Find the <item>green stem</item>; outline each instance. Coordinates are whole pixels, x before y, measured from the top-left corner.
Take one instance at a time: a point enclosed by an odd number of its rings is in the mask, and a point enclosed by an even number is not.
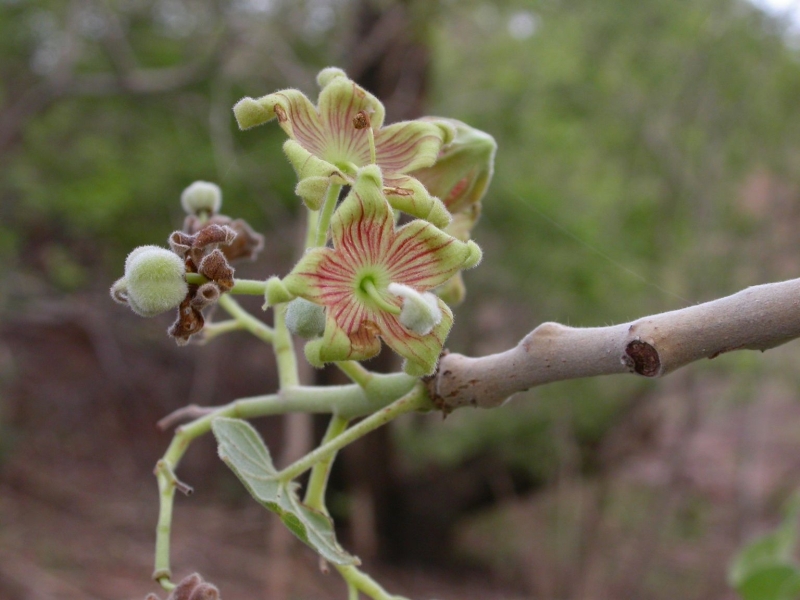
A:
[[[407,600],[404,598],[390,594],[374,580],[370,576],[353,566],[347,566],[335,565],[338,571],[348,584],[348,590],[355,589],[376,600]],[[350,598],[352,598],[352,591],[350,591]]]
[[[328,442],[321,445],[316,449],[278,473],[276,479],[283,481],[291,481],[321,461],[326,460],[335,455],[339,450],[365,435],[404,414],[415,411],[432,408],[432,404],[423,385],[419,383],[408,393],[388,406],[376,412]]]
[[[266,287],[265,281],[244,279],[235,279],[234,286],[229,292],[233,294],[248,295],[264,295]],[[185,273],[185,280],[190,284],[201,285],[211,280],[198,273]]]
[[[287,308],[286,304],[281,304],[274,308],[275,321],[274,326],[274,349],[278,366],[279,386],[281,390],[291,387],[299,385],[299,376],[293,340],[291,335],[285,323],[285,316]]]
[[[366,387],[373,379],[373,374],[356,361],[340,361],[335,363],[334,363],[343,373],[355,383],[362,387]]]
[[[230,319],[225,321],[206,323],[204,326],[202,331],[203,335],[202,341],[207,342],[223,334],[231,332],[245,329],[244,323],[236,319]]]
[[[156,534],[155,568],[154,577],[168,592],[175,586],[170,580],[170,545],[171,525],[175,490],[179,483],[174,475],[174,471],[193,440],[209,432],[213,420],[218,417],[247,419],[291,412],[322,413],[347,412],[348,417],[336,416],[332,422],[332,437],[338,434],[339,427],[349,419],[379,410],[410,389],[412,380],[406,374],[374,375],[383,388],[392,388],[396,395],[392,398],[385,394],[367,394],[359,385],[317,387],[297,386],[281,390],[280,394],[273,394],[240,399],[224,406],[209,409],[208,413],[183,426],[177,428],[170,444],[155,470],[158,483],[160,503]],[[316,490],[313,495],[324,494],[324,480],[313,484]],[[321,472],[316,479],[323,477]]]
[[[335,453],[328,458],[323,460],[314,465],[311,473],[306,491],[304,503],[313,508],[326,512],[325,503],[325,493],[332,464],[335,458]],[[346,430],[349,420],[335,414],[331,419],[326,432],[322,440],[320,446],[329,442]]]
[[[155,567],[153,577],[165,590],[170,591],[176,586],[171,582],[170,557],[170,535],[175,489],[174,476],[163,458],[157,463],[155,471],[159,490],[159,513],[156,531]]]
[[[274,344],[276,335],[274,330],[245,310],[233,297],[228,294],[223,294],[219,297],[218,304],[225,310],[238,322],[251,333],[265,342],[269,344]]]
[[[314,247],[317,235],[317,224],[320,211],[318,210],[314,211],[309,209],[307,212],[306,239],[305,244],[306,249]]]
[[[317,224],[315,244],[318,247],[325,246],[327,242],[328,230],[331,218],[333,214],[342,188],[342,185],[331,183],[328,188],[327,194],[322,208],[319,214],[319,218]]]
[[[377,164],[376,155],[376,149],[374,137],[374,132],[372,127],[369,127],[367,130],[370,152],[370,160],[371,164]]]

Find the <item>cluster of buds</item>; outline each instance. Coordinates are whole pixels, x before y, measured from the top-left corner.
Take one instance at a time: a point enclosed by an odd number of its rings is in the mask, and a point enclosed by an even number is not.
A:
[[[288,136],[283,148],[299,179],[295,190],[317,221],[315,241],[287,276],[266,281],[266,306],[287,303],[286,320],[290,329],[308,340],[304,352],[311,364],[373,358],[380,350],[382,341],[404,358],[404,371],[417,376],[432,374],[454,319],[450,306],[463,300],[464,288],[461,271],[478,265],[482,252],[469,236],[480,215],[480,204],[492,176],[496,144],[491,136],[455,120],[430,117],[384,126],[385,110],[379,100],[347,77],[339,68],[326,68],[317,77],[321,90],[316,105],[298,90],[287,89],[256,99],[244,98],[234,106],[234,115],[243,130],[275,120]],[[203,310],[234,286],[232,260],[256,255],[264,240],[244,222],[219,214],[221,197],[218,186],[198,181],[184,191],[181,201],[188,215],[181,230],[169,236],[170,250],[149,246],[137,249],[127,258],[125,276],[112,287],[112,296],[146,317],[178,306],[178,318],[168,332],[181,344],[204,327]],[[200,273],[207,281],[201,284],[186,284],[184,273]],[[399,226],[400,213],[407,215]],[[343,188],[348,194],[339,201]]]
[[[187,343],[191,336],[202,330],[205,320],[202,311],[216,302],[221,294],[230,290],[234,284],[234,270],[229,262],[241,258],[254,258],[263,246],[263,236],[254,232],[245,221],[220,214],[221,192],[217,185],[200,180],[185,189],[181,197],[181,204],[187,213],[182,230],[173,232],[168,239],[169,249],[153,246],[145,246],[135,249],[126,260],[124,276],[111,287],[111,296],[117,301],[127,305],[139,315],[149,317],[177,308],[179,316],[167,332],[181,345]],[[187,284],[185,273],[198,273],[208,280],[201,284]]]
[[[242,130],[276,119],[288,136],[283,148],[298,177],[296,191],[309,209],[325,214],[325,203],[335,201],[342,186],[350,187],[329,222],[318,246],[310,249],[286,277],[267,281],[267,305],[289,302],[288,317],[292,329],[310,340],[305,347],[306,358],[315,366],[334,361],[367,359],[378,354],[382,340],[405,359],[404,371],[420,376],[432,373],[454,318],[448,304],[462,300],[464,287],[459,273],[478,264],[482,253],[469,235],[480,214],[480,202],[491,178],[496,144],[490,136],[451,119],[427,118],[384,126],[385,108],[376,98],[347,77],[341,69],[326,68],[317,77],[321,89],[316,106],[298,90],[287,89],[257,99],[243,98],[233,109]],[[401,211],[411,218],[400,227],[395,223]]]

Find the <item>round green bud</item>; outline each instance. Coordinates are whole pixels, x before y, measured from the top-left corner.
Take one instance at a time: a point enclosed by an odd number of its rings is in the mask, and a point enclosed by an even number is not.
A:
[[[325,311],[324,307],[309,301],[303,298],[297,298],[288,303],[286,312],[285,321],[288,328],[291,332],[305,339],[311,339],[319,337],[323,334],[325,327]]]
[[[222,195],[219,186],[213,183],[202,181],[196,181],[183,190],[181,197],[181,205],[186,213],[192,215],[199,215],[204,212],[211,215],[219,213],[222,201]]]
[[[177,307],[187,295],[188,287],[184,277],[185,269],[183,260],[171,251],[157,246],[144,246],[135,249],[127,259],[124,279],[128,303],[133,310],[141,316],[150,317]]]

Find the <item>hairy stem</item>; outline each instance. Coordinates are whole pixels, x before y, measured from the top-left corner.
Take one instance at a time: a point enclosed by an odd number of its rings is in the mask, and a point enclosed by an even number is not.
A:
[[[239,399],[227,405],[206,409],[197,408],[198,411],[208,411],[199,418],[176,429],[173,439],[155,470],[159,489],[159,514],[156,532],[156,545],[154,578],[167,590],[171,590],[174,586],[170,579],[170,540],[172,515],[175,489],[183,486],[174,475],[174,471],[193,440],[209,432],[214,418],[223,417],[246,419],[295,412],[336,414],[336,423],[347,423],[349,419],[379,411],[399,398],[403,400],[414,384],[414,379],[402,373],[387,375],[374,375],[374,390],[365,390],[357,384],[321,387],[293,386],[282,389],[280,393]],[[319,491],[313,494],[324,494],[324,485],[321,481],[314,484]]]
[[[372,373],[356,361],[342,361],[333,363],[348,377],[355,383],[365,388],[373,379],[373,373]]]
[[[355,589],[375,600],[406,600],[405,598],[390,594],[385,590],[374,580],[370,576],[353,566],[348,566],[336,565],[337,570],[347,583],[349,590]],[[352,591],[349,596],[352,598]]]
[[[403,414],[415,411],[434,408],[423,385],[417,385],[408,393],[388,406],[374,413],[357,424],[311,452],[301,459],[290,465],[277,474],[278,480],[289,481],[294,479],[321,461],[326,460],[333,456],[342,448]]]
[[[337,203],[342,187],[341,185],[331,183],[329,185],[325,201],[319,214],[316,231],[315,246],[321,247],[326,245],[327,241],[329,224]]]
[[[327,512],[325,505],[325,495],[330,471],[335,457],[335,453],[329,457],[315,464],[310,475],[304,502],[311,507],[322,511]],[[334,439],[339,435],[346,430],[349,420],[334,414],[329,423],[328,428],[321,442],[320,447]]]
[[[264,295],[266,287],[265,281],[257,280],[239,279],[235,279],[233,288],[227,293],[243,295],[255,295],[260,296]],[[202,285],[210,280],[198,273],[185,273],[185,280],[190,284]]]
[[[275,323],[274,347],[278,368],[279,384],[280,390],[299,385],[299,376],[295,351],[292,337],[285,322],[285,316],[287,308],[287,304],[282,304],[274,307]]]
[[[219,298],[218,304],[231,315],[241,326],[266,343],[273,344],[275,337],[275,333],[273,329],[246,311],[233,297],[228,294],[222,294]]]
[[[236,319],[230,319],[226,321],[206,323],[204,326],[202,332],[202,342],[207,342],[217,337],[226,333],[245,329],[245,324]]]

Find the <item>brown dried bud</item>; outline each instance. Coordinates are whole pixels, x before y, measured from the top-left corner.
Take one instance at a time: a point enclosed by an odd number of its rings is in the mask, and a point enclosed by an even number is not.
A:
[[[360,110],[353,119],[353,125],[355,129],[365,129],[371,127],[371,122],[370,118],[368,114],[365,110]]]
[[[225,256],[220,250],[216,249],[202,259],[198,267],[198,272],[218,285],[222,292],[228,292],[234,285],[234,269],[229,265]]]
[[[189,294],[181,303],[178,310],[178,318],[168,330],[168,334],[175,339],[178,345],[184,345],[188,343],[190,337],[202,330],[204,323],[204,318],[201,312],[192,306],[192,301],[194,290],[190,290]]]
[[[193,237],[181,231],[175,231],[168,237],[168,242],[171,250],[181,257],[185,257],[186,254],[192,246],[194,240]]]
[[[217,587],[210,583],[204,581],[198,573],[194,573],[181,580],[168,596],[166,600],[220,600],[220,593]],[[145,600],[160,600],[156,594],[151,593],[146,596]]]
[[[205,248],[210,245],[215,244],[230,244],[236,236],[236,232],[226,225],[222,225],[211,223],[201,229],[197,232],[193,243],[193,247],[198,248]]]
[[[193,296],[190,302],[192,307],[198,310],[201,310],[218,301],[221,292],[217,284],[213,282],[207,282],[199,287]]]
[[[197,572],[184,578],[172,591],[166,600],[190,600],[195,589],[203,582],[203,579]]]
[[[235,232],[234,238],[220,248],[228,259],[232,261],[241,258],[255,259],[258,253],[264,248],[264,236],[255,232],[249,224],[243,219],[232,219],[228,216],[217,214],[206,220],[202,220],[193,215],[188,215],[184,221],[184,231],[190,234],[197,234],[206,227],[212,225],[227,226]]]
[[[212,584],[208,583],[200,583],[194,590],[189,600],[219,600],[220,596],[218,588]]]
[[[222,247],[221,250],[230,262],[239,258],[247,258],[251,260],[255,259],[264,246],[264,236],[254,231],[246,221],[242,219],[237,219],[229,222],[229,227],[237,233],[233,241],[227,245]]]

